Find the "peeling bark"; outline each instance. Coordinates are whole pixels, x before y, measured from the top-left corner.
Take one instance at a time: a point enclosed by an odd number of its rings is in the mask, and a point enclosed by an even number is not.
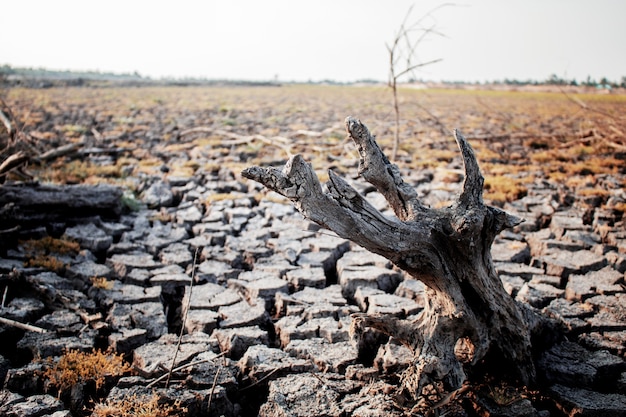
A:
[[[460,132],[455,131],[455,138],[463,158],[465,174],[462,190],[453,206],[441,209],[432,209],[421,204],[414,189],[403,181],[397,166],[390,163],[365,125],[352,116],[346,119],[346,132],[356,144],[360,155],[359,174],[374,186],[385,197],[397,218],[385,217],[344,180],[330,170],[325,192],[311,166],[299,155],[292,156],[283,169],[251,167],[243,171],[243,175],[289,198],[305,217],[375,253],[384,256],[426,286],[426,306],[414,322],[381,315],[358,314],[353,318],[352,333],[357,336],[366,328],[374,328],[400,340],[415,352],[415,362],[403,376],[404,386],[415,395],[426,385],[440,382],[449,390],[458,389],[467,378],[466,371],[495,352],[507,360],[521,382],[527,384],[535,379],[535,371],[531,351],[531,328],[523,310],[505,291],[493,265],[490,250],[494,239],[501,231],[519,224],[522,220],[482,202],[483,180],[473,149]]]

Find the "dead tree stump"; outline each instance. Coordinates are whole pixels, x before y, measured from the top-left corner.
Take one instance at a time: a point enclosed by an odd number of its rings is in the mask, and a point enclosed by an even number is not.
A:
[[[354,317],[352,331],[357,334],[367,328],[374,328],[400,340],[415,352],[414,364],[403,374],[403,384],[411,393],[419,395],[427,384],[442,384],[446,390],[459,389],[467,378],[466,372],[480,362],[493,356],[505,361],[508,368],[524,385],[535,380],[535,369],[531,351],[531,319],[525,308],[517,304],[504,289],[493,264],[490,249],[496,235],[504,229],[518,225],[522,220],[483,203],[483,178],[473,151],[466,139],[457,130],[454,135],[463,158],[465,177],[461,192],[453,206],[440,209],[429,208],[421,204],[414,189],[403,181],[397,166],[390,163],[365,125],[349,116],[345,121],[348,134],[356,144],[360,155],[359,174],[385,196],[397,218],[385,217],[344,180],[330,170],[325,192],[311,166],[298,155],[292,156],[283,169],[251,167],[243,171],[243,176],[256,181],[292,200],[296,207],[305,217],[375,253],[382,255],[426,285],[426,306],[415,321],[402,320],[382,315],[359,314]]]

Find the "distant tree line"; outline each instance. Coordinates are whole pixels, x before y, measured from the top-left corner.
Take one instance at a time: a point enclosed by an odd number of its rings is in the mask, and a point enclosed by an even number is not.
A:
[[[79,85],[91,81],[137,82],[143,84],[158,84],[163,83],[181,85],[214,84],[259,85],[281,85],[275,80],[262,82],[223,80],[213,80],[205,78],[199,78],[187,77],[164,79],[157,81],[142,75],[136,71],[131,73],[119,73],[92,71],[51,70],[43,68],[27,68],[15,67],[5,64],[0,66],[0,84],[12,78],[57,80],[71,82],[70,85]],[[622,76],[620,81],[613,80],[603,77],[597,80],[589,76],[584,80],[568,79],[560,77],[552,73],[547,79],[541,81],[533,80],[504,79],[486,82],[446,81],[442,83],[451,85],[480,84],[511,85],[515,86],[536,85],[585,86],[590,87],[611,89],[616,88],[626,88],[626,76]],[[354,83],[326,79],[321,81],[309,81],[304,84],[348,85]],[[381,81],[373,79],[361,79],[354,82],[364,84],[380,84]],[[421,82],[426,83],[430,81],[412,78],[407,81],[411,83]]]
[[[532,85],[548,85],[571,86],[582,86],[600,88],[626,88],[626,76],[622,76],[620,81],[610,80],[606,77],[603,77],[597,80],[588,75],[585,80],[579,81],[574,78],[570,79],[562,78],[552,73],[547,79],[541,81],[533,80],[521,80],[505,78],[504,80],[497,80],[483,83],[486,84],[521,86]],[[457,84],[467,84],[467,82],[461,81],[446,82],[446,83]]]
[[[144,78],[138,72],[128,73],[118,73],[94,71],[81,71],[59,70],[53,70],[42,68],[18,68],[5,64],[0,67],[0,74],[7,76],[13,75],[16,76],[21,76],[25,78],[39,78],[62,79],[74,79],[79,78],[95,80],[109,79],[140,80]]]

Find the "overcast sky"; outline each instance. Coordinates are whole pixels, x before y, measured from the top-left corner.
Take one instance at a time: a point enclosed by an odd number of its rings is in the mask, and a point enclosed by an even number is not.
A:
[[[364,79],[386,80],[389,68],[386,44],[391,43],[410,6],[415,5],[409,22],[414,22],[442,3],[429,0],[269,0],[173,1],[113,0],[101,1],[75,0],[5,0],[0,8],[0,63],[16,67],[133,72],[152,77],[193,77],[240,80],[320,81],[326,79],[345,81]],[[487,81],[509,79],[545,80],[552,74],[569,79],[585,80],[588,76],[618,81],[626,74],[626,0],[460,0],[456,5],[439,8],[424,24],[434,25],[443,36],[428,36],[418,47],[418,60],[425,61],[442,58],[441,62],[424,68],[415,74],[419,78],[434,80]]]

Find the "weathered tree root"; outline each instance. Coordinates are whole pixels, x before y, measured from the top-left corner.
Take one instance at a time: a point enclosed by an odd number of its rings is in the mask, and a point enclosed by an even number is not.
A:
[[[296,207],[304,216],[371,251],[386,257],[397,266],[425,284],[426,306],[414,322],[378,315],[355,315],[351,332],[357,337],[367,327],[379,330],[400,340],[415,352],[415,362],[403,377],[403,385],[412,393],[418,395],[426,384],[441,382],[447,390],[459,389],[467,378],[466,369],[486,359],[491,352],[496,352],[509,363],[511,373],[516,374],[521,383],[527,384],[535,380],[535,370],[531,352],[531,332],[525,311],[506,293],[492,263],[490,248],[497,234],[523,221],[497,208],[484,205],[482,198],[483,178],[471,146],[459,132],[455,131],[455,138],[463,157],[465,178],[461,192],[453,206],[441,209],[432,209],[421,204],[414,189],[402,180],[398,167],[390,163],[365,125],[349,116],[346,120],[347,133],[357,146],[360,155],[359,174],[374,186],[385,197],[397,218],[385,217],[344,180],[330,170],[325,192],[312,168],[298,154],[290,158],[283,169],[252,167],[244,170],[242,174],[291,199]]]

